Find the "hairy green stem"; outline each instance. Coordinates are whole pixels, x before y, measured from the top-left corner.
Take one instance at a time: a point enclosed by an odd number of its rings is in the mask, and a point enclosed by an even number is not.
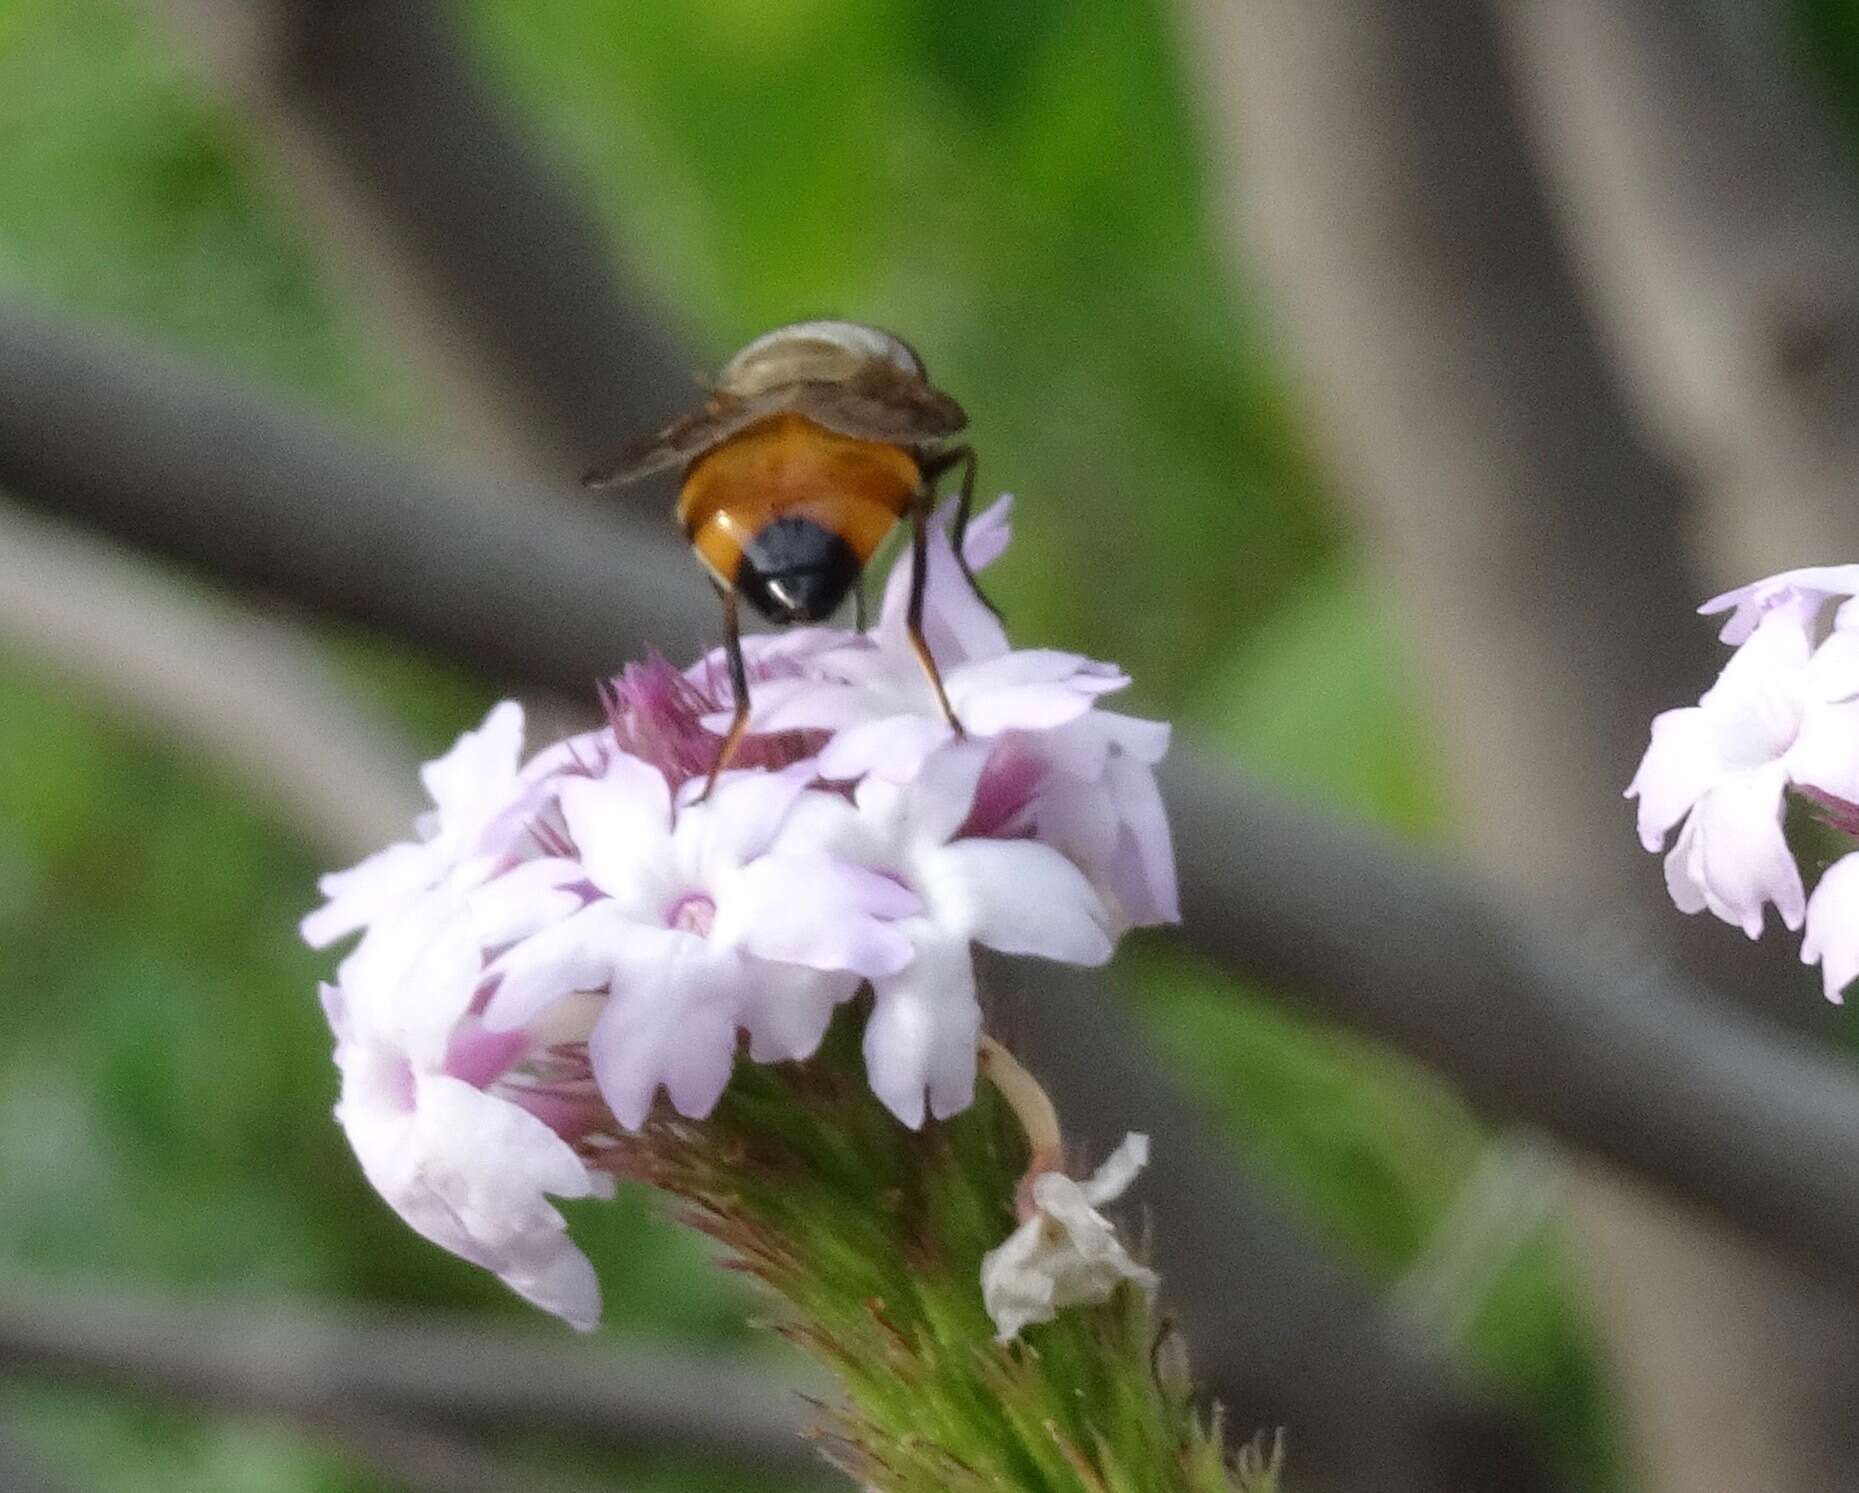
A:
[[[680,1201],[684,1220],[727,1246],[731,1265],[762,1281],[784,1305],[772,1327],[837,1374],[846,1402],[823,1410],[816,1434],[826,1455],[866,1487],[889,1493],[979,1493],[1007,1488],[1039,1493],[1272,1493],[1276,1460],[1253,1450],[1229,1461],[1218,1418],[1197,1410],[1172,1325],[1159,1325],[1147,1293],[1125,1284],[1102,1306],[1068,1308],[1008,1345],[997,1345],[979,1284],[982,1257],[1015,1229],[1015,1190],[1032,1158],[1016,1110],[986,1083],[968,1111],[915,1133],[900,1125],[871,1094],[858,1051],[863,1007],[843,1014],[814,1060],[774,1067],[742,1063],[714,1116],[702,1123],[658,1122],[628,1149],[631,1170]]]

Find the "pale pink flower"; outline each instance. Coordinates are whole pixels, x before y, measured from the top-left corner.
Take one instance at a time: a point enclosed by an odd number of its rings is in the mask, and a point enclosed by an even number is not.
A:
[[[570,782],[560,791],[560,809],[573,852],[528,865],[483,887],[472,903],[479,925],[524,935],[491,968],[501,980],[484,1016],[492,1030],[526,1025],[554,1001],[577,991],[603,991],[609,997],[588,1041],[593,1068],[613,1113],[630,1129],[642,1124],[661,1085],[681,1113],[701,1118],[719,1098],[734,1061],[738,1029],[749,1031],[753,1055],[765,1060],[806,1057],[817,1045],[835,1006],[855,993],[861,978],[892,974],[912,957],[911,945],[887,920],[916,911],[916,899],[895,882],[808,849],[784,851],[782,826],[804,797],[849,814],[840,798],[808,792],[811,766],[727,773],[707,802],[676,805],[662,773],[638,759],[616,754],[603,777]]]
[[[863,865],[909,890],[921,907],[890,925],[915,951],[908,964],[870,977],[876,1000],[863,1040],[869,1078],[877,1095],[907,1126],[920,1127],[927,1112],[943,1119],[972,1102],[981,1016],[974,980],[972,945],[1086,965],[1102,964],[1111,956],[1110,914],[1082,871],[1059,851],[1030,839],[962,837],[988,755],[984,747],[971,743],[947,746],[931,755],[908,785],[868,776],[854,792],[855,813],[827,795],[813,795],[795,811],[791,843],[810,845],[832,859]]]
[[[548,1199],[606,1195],[612,1179],[589,1167],[578,1149],[613,1127],[572,1047],[585,1030],[486,1032],[471,1011],[482,980],[481,960],[456,898],[436,891],[369,931],[324,992],[343,1086],[336,1111],[368,1179],[411,1227],[430,1240],[497,1274],[517,1293],[585,1331],[599,1318],[599,1288],[590,1264],[569,1239],[564,1219]]]
[[[1156,1273],[1132,1260],[1112,1223],[1097,1210],[1125,1193],[1148,1160],[1148,1137],[1131,1133],[1088,1180],[1080,1182],[1056,1170],[1037,1175],[1031,1183],[1032,1211],[1009,1238],[984,1257],[980,1273],[984,1302],[996,1326],[998,1343],[1010,1342],[1028,1325],[1050,1321],[1063,1308],[1104,1303],[1125,1280],[1150,1291],[1159,1283]]]
[[[681,674],[658,658],[627,669],[603,694],[608,724],[520,761],[521,711],[504,704],[423,773],[435,806],[409,840],[321,883],[330,901],[303,924],[316,945],[365,929],[326,995],[344,1082],[338,1114],[371,1181],[419,1232],[500,1274],[515,1289],[582,1326],[598,1313],[598,1288],[551,1200],[608,1190],[624,1130],[644,1124],[661,1090],[680,1113],[700,1119],[717,1101],[737,1060],[796,1061],[814,1053],[837,1006],[868,985],[874,996],[863,1049],[873,1091],[909,1126],[955,1113],[973,1099],[981,1022],[973,946],[1085,964],[1103,963],[1122,929],[1177,917],[1172,846],[1152,770],[1168,746],[1167,726],[1097,710],[1098,697],[1127,683],[1116,669],[1065,652],[1011,650],[999,622],[960,577],[942,524],[932,529],[925,627],[970,740],[955,741],[902,634],[903,582],[894,576],[872,636],[814,628],[743,640],[756,706],[752,731],[711,795],[702,796],[728,717],[728,679],[717,654]],[[977,569],[998,555],[1009,537],[1004,502],[971,526],[966,556]]]
[[[1809,629],[1813,620],[1798,607],[1778,606],[1766,610],[1698,706],[1664,712],[1653,723],[1651,744],[1626,795],[1639,798],[1639,832],[1646,849],[1658,851],[1674,824],[1685,821],[1666,859],[1667,888],[1682,912],[1705,910],[1759,937],[1765,904],[1773,902],[1788,928],[1800,927],[1806,906],[1800,875],[1782,835],[1783,794],[1791,784],[1817,787],[1847,798],[1859,796],[1859,706],[1851,703],[1859,687],[1859,651],[1850,635],[1831,638],[1817,647]]]

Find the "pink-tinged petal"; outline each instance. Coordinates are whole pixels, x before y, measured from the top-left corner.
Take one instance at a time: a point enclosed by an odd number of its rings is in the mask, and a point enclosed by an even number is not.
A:
[[[946,681],[953,698],[1030,685],[1064,684],[1089,697],[1120,690],[1128,685],[1129,677],[1114,667],[1073,653],[1048,649],[1019,650],[996,658],[965,664],[947,671]]]
[[[657,770],[636,758],[617,754],[600,780],[576,780],[564,784],[560,796],[560,809],[590,880],[608,894],[625,897],[635,893],[641,876],[665,856],[671,833],[671,794],[665,779]]]
[[[1003,494],[986,509],[972,517],[966,532],[963,550],[970,570],[978,572],[990,565],[1004,552],[1011,539],[1011,517],[1014,504],[1013,494]]]
[[[997,689],[964,697],[953,707],[967,734],[988,739],[1010,730],[1047,731],[1073,722],[1091,709],[1092,697],[1065,684],[1043,684]]]
[[[586,1167],[563,1140],[522,1108],[458,1079],[433,1074],[420,1079],[419,1104],[422,1119],[462,1169],[483,1170],[475,1185],[456,1205],[480,1238],[498,1239],[501,1235],[523,1231],[525,1207],[538,1191],[565,1198],[587,1197],[594,1191]]]
[[[1686,707],[1660,713],[1651,724],[1651,744],[1624,796],[1638,799],[1638,830],[1644,848],[1655,853],[1663,848],[1667,833],[1726,771],[1712,727],[1702,707]]]
[[[601,1294],[597,1276],[588,1258],[569,1241],[565,1228],[544,1260],[524,1263],[523,1269],[502,1271],[502,1279],[515,1293],[536,1306],[555,1315],[577,1331],[591,1332],[598,1326],[601,1310]]]
[[[901,786],[878,777],[868,778],[855,789],[855,800],[860,812],[887,826],[890,840],[897,845],[935,846],[951,840],[969,817],[990,753],[985,743],[952,742],[926,756],[912,781]]]
[[[882,707],[867,691],[838,681],[808,677],[765,681],[752,685],[751,729],[756,732],[783,732],[801,730],[840,731],[871,720]],[[726,709],[704,717],[704,727],[719,735],[727,731],[733,716]]]
[[[492,708],[479,728],[464,734],[447,754],[424,765],[420,771],[422,783],[444,820],[460,815],[483,818],[489,815],[513,786],[523,738],[523,711],[517,703],[505,700]]]
[[[1850,854],[1833,863],[1822,876],[1807,904],[1801,959],[1808,964],[1820,963],[1827,1000],[1842,1004],[1845,989],[1859,974],[1859,854]]]
[[[919,950],[918,957],[903,973],[874,982],[875,1001],[862,1044],[872,1091],[907,1127],[920,1128],[928,1111],[944,1119],[972,1103],[981,1015],[974,993],[972,962],[965,947],[947,942]]]
[[[1791,782],[1849,801],[1859,800],[1859,701],[1845,704],[1809,706],[1794,743],[1783,760]]]
[[[344,871],[329,873],[319,879],[318,888],[328,900],[326,905],[303,918],[298,928],[308,946],[320,949],[380,918],[390,915],[431,885],[436,873],[442,869],[425,845],[401,842],[388,847]]]
[[[856,993],[862,981],[856,976],[799,969],[784,965],[752,969],[747,985],[749,994],[740,1020],[750,1036],[750,1058],[757,1062],[805,1060],[817,1050],[836,1008]]]
[[[1777,767],[1739,774],[1722,781],[1698,802],[1665,863],[1668,887],[1676,906],[1688,913],[1706,909],[1755,938],[1761,936],[1764,904],[1774,902],[1787,928],[1799,928],[1805,915],[1805,895],[1797,868],[1787,848],[1781,829],[1782,768]]]
[[[874,774],[896,784],[911,781],[932,751],[955,738],[952,729],[939,717],[903,714],[888,717],[839,732],[822,751],[817,764],[822,779],[846,783]]]
[[[596,901],[571,917],[516,944],[492,965],[488,973],[501,979],[482,1016],[490,1030],[510,1030],[529,1025],[548,1005],[573,991],[600,989],[611,980],[616,962],[644,947],[660,943],[672,930],[651,928],[632,921],[610,900]]]
[[[912,959],[912,942],[889,921],[913,915],[922,907],[916,895],[890,878],[821,854],[774,854],[746,868],[732,889],[732,899],[741,898],[742,945],[759,958],[822,970],[845,970],[866,977],[895,973]]]
[[[931,652],[944,667],[961,661],[992,657],[1007,652],[1008,643],[1000,621],[979,598],[954,562],[954,551],[946,529],[953,506],[948,504],[930,525],[925,595],[924,633]],[[888,576],[876,631],[892,647],[903,642],[911,573],[911,548],[903,549]],[[980,536],[983,548],[996,548],[991,528]],[[976,522],[971,522],[968,549],[973,554]]]
[[[1859,565],[1807,567],[1788,571],[1713,597],[1697,609],[1704,616],[1730,610],[1720,635],[1725,643],[1740,644],[1752,634],[1767,613],[1775,607],[1791,605],[1804,599],[1811,603],[1830,597],[1859,595]]]
[[[811,762],[777,772],[749,771],[726,773],[707,802],[682,808],[673,839],[685,853],[680,859],[696,868],[699,879],[706,883],[763,853],[774,839],[782,823],[817,774]]]
[[[454,1030],[447,1046],[443,1066],[444,1074],[480,1089],[486,1088],[505,1073],[525,1054],[531,1042],[525,1031],[493,1032],[468,1018]]]
[[[966,929],[974,940],[1005,953],[1039,956],[1085,966],[1107,962],[1114,946],[1107,930],[1109,913],[1080,868],[1052,848],[1034,842],[967,840],[951,845],[936,859],[934,901],[949,926]]]
[[[1153,766],[1166,756],[1173,730],[1169,723],[1105,711],[1097,713],[1097,718],[1118,750],[1138,762]]]
[[[560,1137],[518,1107],[453,1078],[429,1074],[417,1080],[416,1101],[408,1108],[384,1054],[352,1053],[344,1065],[344,1089],[337,1111],[368,1179],[415,1231],[466,1259],[497,1272],[513,1289],[585,1330],[599,1318],[598,1289],[591,1270],[573,1265],[580,1252],[568,1241],[563,1219],[543,1194],[583,1198],[596,1189],[584,1166]]]
[[[667,961],[654,968],[636,970],[624,993],[611,1000],[588,1038],[589,1056],[600,1091],[620,1124],[635,1131],[644,1124],[660,1086],[667,1090],[676,1109],[692,1119],[706,1116],[724,1089],[734,1063],[740,994],[722,970],[704,968],[705,961]]]
[[[576,860],[552,857],[523,863],[483,884],[470,894],[467,904],[472,935],[482,949],[496,949],[528,936],[579,911],[585,899],[577,888],[585,886],[586,872]]]
[[[1859,627],[1848,626],[1831,632],[1816,648],[1808,665],[1807,691],[1815,699],[1832,702],[1850,701],[1859,695]]]
[[[1106,779],[1121,823],[1117,854],[1107,873],[1107,892],[1118,901],[1125,919],[1134,927],[1180,922],[1176,863],[1165,805],[1152,770],[1144,762],[1119,757],[1111,762]]]

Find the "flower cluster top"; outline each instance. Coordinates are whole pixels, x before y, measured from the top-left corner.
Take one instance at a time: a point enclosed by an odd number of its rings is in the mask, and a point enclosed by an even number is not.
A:
[[[998,621],[965,583],[941,525],[932,526],[925,631],[964,735],[948,727],[904,630],[906,564],[897,566],[877,624],[867,635],[817,628],[745,640],[752,700],[751,734],[709,798],[701,796],[732,704],[720,655],[681,673],[659,659],[627,668],[606,693],[607,725],[522,759],[521,709],[506,702],[422,774],[434,806],[409,840],[321,881],[327,901],[302,927],[315,947],[361,933],[325,994],[344,1085],[337,1112],[371,1181],[421,1234],[498,1273],[517,1291],[580,1327],[598,1317],[598,1284],[550,1200],[610,1190],[617,1136],[642,1125],[661,1094],[683,1116],[704,1117],[722,1094],[744,1038],[753,1061],[803,1059],[815,1051],[837,1006],[868,985],[874,996],[863,1049],[872,1090],[909,1127],[962,1110],[973,1098],[980,1022],[971,946],[1089,965],[1105,962],[1124,929],[1177,918],[1172,847],[1152,769],[1167,747],[1168,727],[1096,708],[1128,679],[1113,667],[1066,652],[1010,649]],[[1009,539],[1005,498],[969,528],[965,558],[977,569],[997,558]]]
[[[1823,873],[1810,899],[1783,833],[1785,794],[1792,789],[1833,828],[1859,837],[1859,600],[1859,565],[1793,570],[1714,598],[1699,609],[1706,614],[1729,612],[1721,638],[1737,648],[1718,679],[1696,706],[1666,711],[1653,721],[1651,743],[1627,794],[1638,799],[1639,832],[1646,849],[1659,852],[1675,825],[1680,830],[1664,861],[1667,885],[1675,904],[1684,912],[1708,911],[1758,937],[1771,903],[1788,929],[1807,927],[1801,957],[1822,967],[1827,996],[1835,1001],[1859,971],[1859,854],[1847,854]]]

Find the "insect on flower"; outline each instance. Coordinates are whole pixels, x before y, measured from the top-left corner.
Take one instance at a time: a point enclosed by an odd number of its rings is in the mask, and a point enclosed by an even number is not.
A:
[[[963,539],[972,504],[978,458],[970,444],[949,442],[968,422],[960,404],[931,384],[921,358],[904,341],[881,329],[847,321],[819,320],[783,326],[752,341],[728,361],[703,407],[634,442],[583,479],[592,487],[614,487],[681,464],[684,470],[675,515],[721,595],[734,713],[703,796],[732,758],[747,729],[751,706],[739,631],[739,596],[777,626],[824,620],[853,593],[863,630],[862,571],[899,520],[909,520],[914,538],[906,630],[948,723],[962,734],[922,628],[928,547],[926,529],[940,478],[960,467],[962,474],[952,533],[953,550],[965,580],[992,610],[963,558]]]

